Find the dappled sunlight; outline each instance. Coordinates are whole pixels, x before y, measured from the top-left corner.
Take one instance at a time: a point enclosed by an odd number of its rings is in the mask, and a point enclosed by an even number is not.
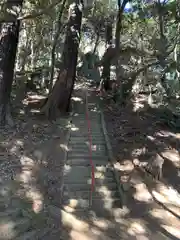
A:
[[[15,238],[17,234],[15,228],[16,223],[13,221],[9,219],[10,220],[1,220],[0,225],[0,238],[4,240],[8,240],[13,239]]]
[[[176,226],[180,225],[179,221],[173,214],[166,210],[162,208],[155,208],[149,211],[150,216],[151,215],[155,218],[159,220],[162,224],[166,224],[170,226],[170,225],[172,226]]]
[[[162,224],[161,226],[169,233],[173,236],[177,238],[178,239],[180,239],[180,223],[178,227],[175,227]]]
[[[13,143],[12,147],[9,149],[10,154],[15,155],[13,154],[17,155],[21,152],[18,150],[22,150],[24,146],[24,142],[21,140],[16,139]]]
[[[148,190],[147,186],[143,183],[138,183],[140,184],[137,184],[133,187],[137,190],[136,191],[134,194],[134,199],[136,199],[136,200],[149,203],[152,202],[152,197]]]
[[[171,187],[167,187],[166,185],[160,184],[155,188],[157,189],[152,191],[152,192],[154,196],[159,202],[166,203],[170,203],[180,207],[180,194],[176,191],[178,190],[176,190]]]
[[[170,161],[177,167],[180,168],[180,157],[179,152],[175,149],[171,150],[165,150],[161,152],[162,155]]]
[[[68,151],[72,150],[67,146],[69,145],[61,144],[60,143],[60,148],[68,152]]]
[[[35,164],[34,160],[33,159],[28,157],[24,155],[22,157],[21,155],[20,161],[22,166],[32,166],[32,168]]]
[[[64,168],[64,175],[68,175],[71,171],[71,168],[73,168],[69,165],[65,165]]]
[[[147,229],[144,222],[137,219],[135,219],[137,220],[131,223],[130,224],[127,230],[130,235],[135,236],[141,235],[144,236],[147,234]]]
[[[144,103],[137,102],[133,102],[133,112],[137,112],[138,110],[143,109],[145,105],[144,104]]]
[[[76,199],[72,199],[72,197],[69,201],[68,207],[73,208],[74,208],[74,209],[78,207],[79,205],[80,204],[82,208],[86,208],[90,205],[89,204],[88,200],[82,199],[80,198]]]
[[[72,97],[71,99],[76,102],[82,102],[84,100],[82,98],[78,97]]]
[[[81,219],[78,219],[75,215],[75,214],[68,213],[64,211],[61,211],[61,215],[62,221],[64,227],[67,227],[71,229],[75,229],[77,231],[85,231],[89,230],[89,224],[85,221]]]
[[[43,207],[43,196],[39,190],[32,186],[30,186],[26,188],[26,198],[30,200],[31,202],[32,200],[32,208],[35,213],[40,213],[38,212],[42,211]]]
[[[70,131],[76,132],[74,131],[79,131],[80,129],[74,125],[71,125],[70,129],[72,130]]]

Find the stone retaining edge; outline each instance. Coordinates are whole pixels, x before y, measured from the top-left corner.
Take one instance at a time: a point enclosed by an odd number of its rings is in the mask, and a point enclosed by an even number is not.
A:
[[[110,162],[112,165],[114,171],[114,175],[118,190],[118,191],[121,201],[122,209],[125,203],[125,198],[123,190],[123,186],[119,178],[119,174],[116,169],[114,160],[115,160],[112,149],[109,138],[106,127],[105,119],[104,118],[104,114],[102,110],[100,110],[101,119],[101,123],[103,132],[104,135],[107,148],[108,155]]]

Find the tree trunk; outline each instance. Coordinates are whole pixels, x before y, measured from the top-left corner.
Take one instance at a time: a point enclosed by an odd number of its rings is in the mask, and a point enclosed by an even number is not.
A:
[[[12,125],[13,125],[13,123],[10,112],[10,98],[11,94],[15,62],[16,54],[18,42],[20,23],[19,21],[14,20],[14,22],[8,23],[5,22],[1,24],[0,41],[0,124],[3,125],[7,124]],[[16,3],[12,3],[7,1],[7,6],[10,7],[22,7],[23,0],[18,0],[20,1],[16,1]]]
[[[51,91],[53,86],[54,72],[55,57],[55,53],[56,47],[58,40],[61,30],[61,25],[62,27],[61,20],[64,9],[66,1],[67,0],[63,0],[63,2],[60,9],[59,10],[58,18],[57,23],[57,28],[54,38],[53,47],[52,45],[51,60],[51,71],[50,78],[49,87],[49,91]]]
[[[100,85],[100,88],[102,88],[104,84],[104,88],[106,91],[110,89],[110,76],[111,62],[112,58],[108,57],[110,58],[106,58],[106,60],[104,60],[102,65],[103,67],[102,74],[101,78],[102,78]],[[111,51],[112,45],[112,23],[107,23],[106,30],[106,43],[107,49],[104,55],[104,57],[106,53],[107,54],[110,49]]]
[[[80,40],[80,33],[82,17],[82,4],[80,0],[76,0],[70,5],[69,10],[69,18],[68,22],[66,35],[62,57],[62,61],[63,65],[61,70],[58,75],[58,78],[51,92],[50,93],[46,103],[43,107],[42,110],[47,116],[51,120],[55,120],[58,112],[64,113],[69,110],[70,102],[71,97],[74,85],[76,74],[76,67],[77,63],[78,51]]]
[[[120,47],[120,36],[122,28],[122,24],[123,12],[126,5],[129,1],[130,0],[123,0],[122,4],[121,5],[121,0],[118,0],[118,10],[116,22],[115,40],[115,42],[116,52],[119,53]],[[118,59],[117,57],[116,70],[116,79],[118,82],[118,77],[119,73],[118,75],[119,69]]]

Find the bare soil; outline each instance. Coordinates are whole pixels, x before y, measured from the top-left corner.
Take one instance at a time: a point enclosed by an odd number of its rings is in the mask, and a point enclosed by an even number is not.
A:
[[[169,129],[166,125],[160,122],[158,116],[158,109],[154,110],[150,108],[142,109],[136,112],[133,111],[133,105],[130,104],[125,107],[123,107],[113,103],[104,104],[104,111],[106,123],[115,158],[117,162],[116,165],[119,171],[119,176],[123,184],[124,194],[126,201],[126,205],[128,212],[125,217],[129,222],[129,234],[135,237],[132,239],[180,239],[180,151],[180,133],[176,130]],[[157,152],[162,154],[164,159],[163,170],[163,178],[159,181],[155,181],[153,177],[144,171],[142,171],[133,164],[134,160],[138,160],[142,163],[149,163],[155,159]]]
[[[0,129],[0,199],[1,197],[0,208],[4,209],[4,213],[10,211],[14,208],[19,208],[26,213],[31,212],[31,219],[34,212],[35,218],[33,223],[38,220],[39,224],[35,225],[35,230],[41,231],[44,222],[45,224],[44,234],[48,227],[48,222],[50,222],[49,228],[55,227],[57,224],[57,220],[53,219],[49,216],[49,218],[43,213],[46,208],[46,206],[55,204],[59,208],[61,204],[61,196],[60,191],[55,191],[61,189],[62,183],[62,174],[64,162],[65,146],[66,133],[67,133],[68,118],[66,117],[59,119],[55,122],[51,123],[42,116],[28,111],[25,114],[23,109],[14,115],[16,126],[13,128],[6,127]],[[56,231],[60,231],[59,224],[58,225]],[[34,112],[38,109],[33,109]],[[14,221],[12,218],[10,222]]]

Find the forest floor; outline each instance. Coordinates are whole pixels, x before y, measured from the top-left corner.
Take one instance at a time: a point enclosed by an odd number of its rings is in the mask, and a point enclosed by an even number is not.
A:
[[[151,240],[172,239],[176,240],[180,238],[180,171],[180,159],[179,155],[180,143],[180,133],[170,131],[164,126],[157,124],[156,118],[152,111],[142,111],[137,113],[132,110],[132,106],[122,107],[108,103],[108,105],[104,104],[104,111],[107,128],[117,163],[116,164],[120,177],[123,182],[126,212],[120,222],[118,228],[122,229],[120,240],[121,239]],[[30,211],[34,212],[37,220],[33,223],[36,228],[36,221],[41,221],[41,209],[47,205],[54,204],[52,200],[60,201],[60,192],[55,190],[61,189],[62,171],[62,167],[64,164],[64,155],[66,148],[66,134],[68,130],[68,117],[62,118],[55,123],[50,123],[39,116],[31,114],[24,114],[20,112],[16,117],[16,125],[13,129],[7,128],[0,129],[0,185],[1,189],[0,196],[0,209],[4,203],[6,209],[22,208],[25,218]],[[165,159],[163,170],[163,177],[162,181],[156,181],[147,175],[135,168],[133,164],[134,159],[144,162],[151,161],[156,153],[158,147]],[[59,239],[60,233],[59,222],[55,219],[49,218],[49,235],[47,235],[47,220],[42,227],[41,237],[37,239]],[[10,230],[13,219],[11,215],[6,220],[9,225],[4,228],[4,224],[0,226],[0,239],[14,239]],[[17,179],[22,183],[13,187],[13,191],[3,183],[16,182]],[[52,227],[56,233],[54,238],[52,235]],[[22,229],[18,232],[24,232],[24,224]],[[1,221],[4,213],[0,213]],[[42,235],[46,233],[46,238]],[[21,203],[23,198],[25,202]],[[11,200],[16,197],[15,201]],[[4,233],[6,237],[2,237]],[[33,237],[28,239],[36,239]]]
[[[130,104],[125,107],[122,107],[113,103],[104,104],[104,112],[106,124],[112,147],[119,175],[123,183],[124,193],[126,200],[126,205],[129,211],[125,218],[129,220],[131,223],[129,227],[129,233],[137,239],[163,239],[161,233],[166,237],[165,239],[180,239],[180,149],[180,133],[171,130],[166,126],[159,123],[157,114],[158,108],[154,112],[152,108],[146,108],[139,111],[133,111],[133,104]],[[153,160],[156,156],[157,151],[161,153],[164,159],[163,170],[163,177],[160,181],[156,181],[149,175],[139,169],[133,164],[134,160],[144,163],[148,163]],[[150,233],[156,233],[153,237]]]
[[[59,200],[59,208],[61,199],[60,192],[55,190],[61,188],[62,176],[62,171],[64,163],[65,144],[66,134],[68,130],[68,118],[66,117],[59,119],[55,123],[51,123],[42,116],[38,116],[29,111],[24,114],[24,109],[21,109],[20,112],[14,115],[15,122],[15,126],[12,128],[5,127],[0,129],[0,239],[4,240],[9,239],[15,239],[16,235],[19,236],[23,235],[22,239],[46,239],[43,235],[47,235],[47,239],[53,239],[52,238],[52,229],[60,232],[59,225],[53,217],[45,215],[46,206],[51,205],[54,199]],[[49,237],[48,235],[49,230],[51,235]],[[38,110],[34,109],[35,113]],[[13,212],[17,209],[16,213]]]

